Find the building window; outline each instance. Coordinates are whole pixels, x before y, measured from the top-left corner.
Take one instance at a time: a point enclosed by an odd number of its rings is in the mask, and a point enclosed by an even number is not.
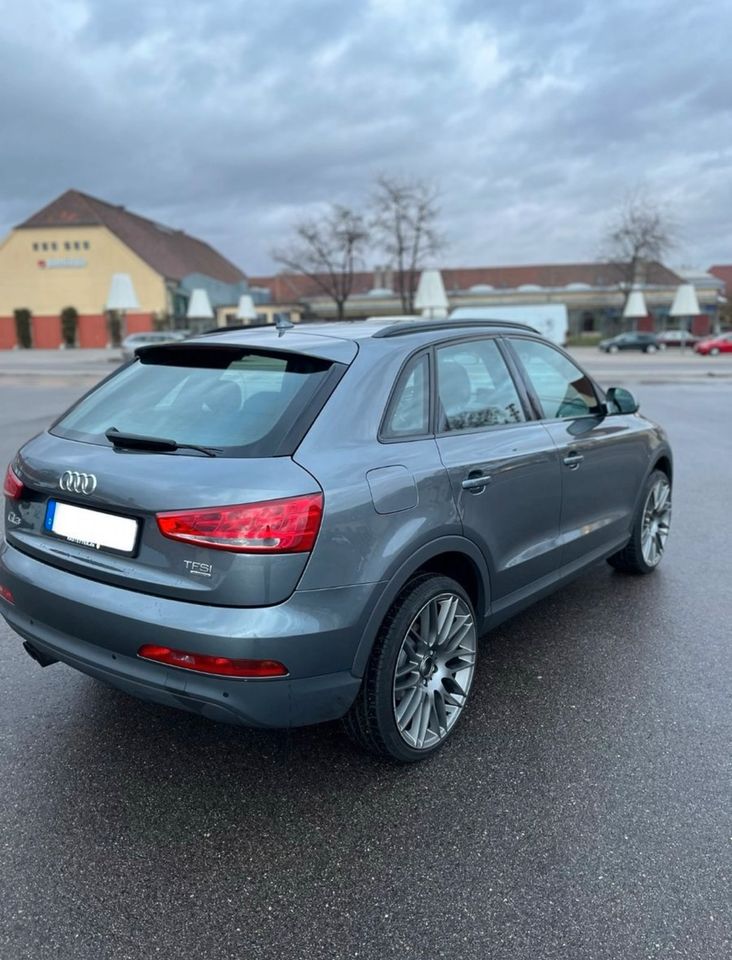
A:
[[[82,245],[84,250],[88,250],[90,245],[88,241],[84,241]]]
[[[71,249],[71,245],[68,241],[64,243],[64,248],[67,252],[68,251]]]
[[[80,244],[77,240],[75,243],[74,241],[74,249],[78,251],[80,248]]]
[[[32,246],[34,251],[36,251],[37,252],[39,248],[39,244],[36,242],[34,242]]]
[[[57,247],[57,246],[56,242],[52,242],[50,245],[52,251],[56,251]]]

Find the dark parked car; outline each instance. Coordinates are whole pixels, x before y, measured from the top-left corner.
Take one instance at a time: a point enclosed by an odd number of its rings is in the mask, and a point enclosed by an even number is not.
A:
[[[601,341],[598,345],[599,349],[609,353],[615,353],[619,351],[630,350],[636,350],[648,353],[653,353],[657,351],[659,347],[657,336],[653,333],[637,332],[628,332]]]
[[[722,353],[732,353],[732,332],[729,332],[716,335],[705,339],[696,344],[694,348],[696,352],[702,355],[707,355],[716,356]]]
[[[61,661],[138,697],[222,720],[271,728],[344,718],[348,731],[364,747],[398,761],[418,761],[445,742],[469,700],[480,635],[600,560],[637,575],[653,572],[662,557],[670,524],[672,460],[664,430],[638,414],[633,396],[618,387],[603,391],[566,353],[523,325],[487,321],[380,322],[221,332],[180,343],[148,346],[20,450],[4,478],[6,540],[0,548],[0,611],[41,666]]]

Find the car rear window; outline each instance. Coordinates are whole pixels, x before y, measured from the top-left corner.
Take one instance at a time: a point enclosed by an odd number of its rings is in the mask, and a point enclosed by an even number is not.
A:
[[[153,347],[85,397],[53,425],[51,432],[70,439],[109,445],[104,433],[112,427],[121,432],[172,439],[179,444],[191,444],[213,448],[228,456],[258,457],[290,454],[302,435],[301,424],[307,419],[306,430],[324,402],[330,373],[343,366],[327,360],[293,353],[234,348],[165,345]]]

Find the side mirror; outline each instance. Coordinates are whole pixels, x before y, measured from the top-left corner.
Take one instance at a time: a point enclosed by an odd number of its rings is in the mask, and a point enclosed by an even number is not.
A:
[[[625,388],[617,387],[610,387],[606,392],[606,405],[608,414],[631,414],[637,412],[639,405],[632,393]]]

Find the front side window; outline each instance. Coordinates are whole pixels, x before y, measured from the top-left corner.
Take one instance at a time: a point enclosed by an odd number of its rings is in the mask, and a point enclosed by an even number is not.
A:
[[[484,428],[520,422],[525,419],[521,403],[513,380],[495,341],[486,339],[443,346],[436,349],[438,390],[441,412],[441,432]]]
[[[538,398],[545,419],[559,419],[581,417],[593,413],[597,406],[597,398],[592,384],[588,377],[565,356],[548,345],[535,341],[516,338],[511,341]]]
[[[398,382],[385,419],[382,436],[391,439],[423,435],[429,432],[429,368],[427,354],[422,355],[410,361],[402,373]]]

